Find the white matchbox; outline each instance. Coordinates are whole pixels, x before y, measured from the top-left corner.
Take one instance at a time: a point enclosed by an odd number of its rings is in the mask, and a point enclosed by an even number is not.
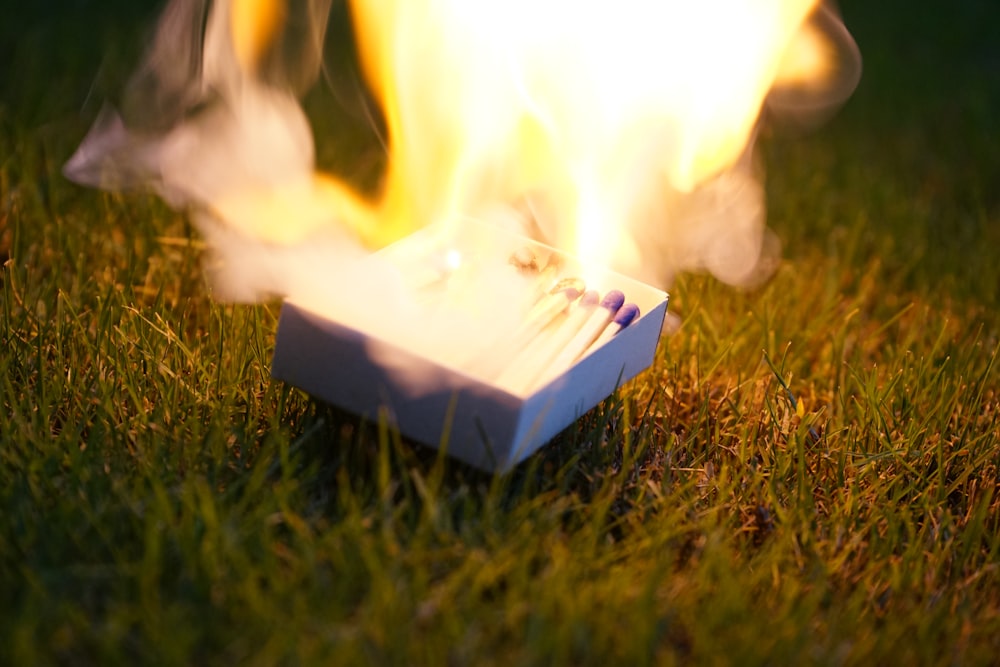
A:
[[[384,413],[403,436],[434,448],[446,447],[446,454],[488,472],[506,472],[533,453],[628,381],[652,365],[667,308],[668,294],[638,281],[608,270],[588,271],[589,286],[603,293],[616,288],[640,308],[641,316],[603,345],[531,393],[520,395],[376,338],[368,332],[334,320],[287,299],[282,305],[271,371],[273,377],[298,388],[319,399],[375,422]],[[419,392],[395,370],[377,361],[389,354],[423,379]],[[390,245],[389,252],[404,251],[412,236]],[[524,245],[568,257],[533,241],[520,239]],[[372,345],[379,345],[379,355],[372,354]]]

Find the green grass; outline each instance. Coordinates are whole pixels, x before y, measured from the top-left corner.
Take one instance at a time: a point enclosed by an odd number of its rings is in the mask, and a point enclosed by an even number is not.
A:
[[[506,477],[488,477],[401,440],[383,424],[365,424],[268,378],[278,307],[222,306],[211,301],[199,269],[199,245],[185,219],[145,194],[108,195],[71,186],[58,173],[97,107],[85,98],[105,53],[126,52],[143,12],[84,17],[85,1],[57,20],[31,9],[2,41],[7,69],[0,106],[0,485],[0,663],[325,664],[673,664],[990,664],[1000,650],[1000,370],[997,363],[1000,218],[997,47],[987,36],[998,12],[971,0],[942,15],[931,3],[844,6],[845,17],[866,55],[866,76],[855,98],[830,125],[806,137],[767,136],[764,146],[771,223],[785,243],[785,262],[770,283],[752,294],[733,291],[701,276],[685,276],[671,290],[683,327],[662,343],[655,366]]]

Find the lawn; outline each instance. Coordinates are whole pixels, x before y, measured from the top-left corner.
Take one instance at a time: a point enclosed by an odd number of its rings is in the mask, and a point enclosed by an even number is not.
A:
[[[776,127],[761,139],[771,225],[784,243],[784,260],[773,279],[753,292],[738,292],[701,275],[682,276],[671,288],[671,307],[684,323],[660,345],[656,364],[507,476],[486,476],[401,439],[384,423],[365,423],[269,379],[278,305],[224,305],[212,302],[199,263],[201,243],[188,222],[149,194],[105,194],[71,185],[59,173],[109,90],[125,73],[151,17],[150,2],[27,2],[6,10],[0,34],[0,458],[0,664],[701,664],[995,664],[1000,651],[1000,393],[998,291],[1000,287],[1000,12],[987,1],[842,3],[843,15],[865,55],[865,75],[855,96],[829,124],[807,133]],[[379,162],[369,136],[322,126],[320,154],[361,173]]]

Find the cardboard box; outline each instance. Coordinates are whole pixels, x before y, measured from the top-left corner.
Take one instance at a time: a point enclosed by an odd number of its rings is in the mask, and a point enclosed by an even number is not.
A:
[[[600,290],[619,289],[641,309],[642,316],[600,348],[587,355],[563,373],[528,395],[519,395],[426,358],[382,340],[375,341],[370,333],[331,319],[288,300],[282,305],[271,375],[322,400],[374,421],[382,407],[404,436],[435,448],[446,447],[447,454],[486,471],[505,472],[534,452],[641,371],[652,365],[669,299],[665,293],[621,274],[588,270],[589,285]],[[393,369],[379,363],[370,352],[373,342],[379,344],[381,359],[387,352],[424,377],[419,393]],[[419,239],[403,239],[388,251],[405,253],[406,245],[418,243]],[[555,254],[555,250],[518,237],[520,242]],[[504,234],[493,229],[488,234]]]

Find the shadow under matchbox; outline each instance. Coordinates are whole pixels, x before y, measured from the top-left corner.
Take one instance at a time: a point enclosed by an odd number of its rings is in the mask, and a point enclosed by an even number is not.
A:
[[[272,365],[272,376],[331,404],[373,421],[382,413],[406,437],[435,448],[447,447],[447,454],[486,471],[505,472],[526,458],[653,362],[667,308],[668,294],[638,281],[607,270],[587,270],[589,287],[601,294],[620,290],[642,315],[612,335],[606,335],[567,365],[542,374],[537,383],[520,386],[474,373],[458,365],[428,358],[399,342],[382,340],[377,334],[288,299],[282,306]],[[547,333],[550,349],[564,353],[572,345]],[[389,253],[405,253],[408,245],[420,243],[408,237],[389,247]],[[519,244],[540,248],[562,259],[574,260],[543,245],[516,237]],[[421,377],[418,386],[411,381],[414,376]]]

